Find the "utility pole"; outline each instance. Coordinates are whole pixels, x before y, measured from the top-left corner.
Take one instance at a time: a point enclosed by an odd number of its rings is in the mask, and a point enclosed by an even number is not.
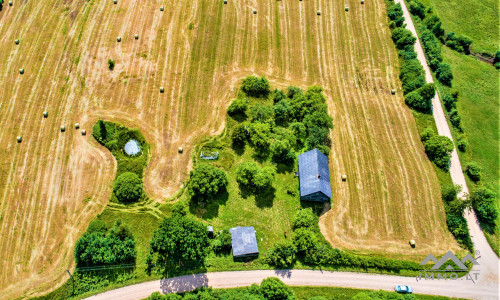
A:
[[[74,295],[75,287],[74,279],[72,275],[68,269],[66,271],[72,280],[73,287],[72,292],[72,296]]]

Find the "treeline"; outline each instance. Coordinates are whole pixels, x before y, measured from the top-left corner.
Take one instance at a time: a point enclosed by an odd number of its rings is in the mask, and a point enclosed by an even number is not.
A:
[[[271,156],[274,162],[292,165],[296,157],[296,151],[309,150],[317,148],[325,154],[329,154],[331,143],[329,132],[333,127],[332,119],[328,113],[326,99],[322,93],[322,88],[317,86],[311,86],[305,92],[300,88],[291,86],[285,91],[277,89],[271,92],[269,82],[263,77],[249,76],[243,80],[242,90],[244,94],[232,102],[228,109],[228,114],[239,122],[232,130],[231,135],[232,145],[243,149],[246,143],[253,147],[257,155],[262,159]],[[274,104],[269,105],[264,102],[258,102],[252,105],[248,96],[265,100],[271,95]]]
[[[129,227],[117,220],[114,225],[109,231],[106,225],[103,221],[97,220],[91,223],[87,230],[77,242],[75,247],[74,256],[78,267],[104,266],[129,263],[135,263],[136,256],[135,241]]]
[[[470,47],[473,41],[469,38],[462,35],[458,35],[453,32],[446,33],[442,27],[442,23],[438,16],[434,12],[432,6],[427,6],[417,0],[410,0],[409,3],[409,10],[411,14],[418,17],[423,23],[428,30],[442,43],[452,49],[458,52],[466,54],[470,54]]]
[[[409,30],[405,29],[403,13],[400,4],[396,4],[391,0],[386,0],[389,25],[392,31],[392,38],[397,48],[401,66],[400,76],[407,105],[415,110],[425,113],[432,113],[432,99],[435,94],[435,84],[426,84],[424,70],[417,58],[414,48],[416,39]],[[422,43],[430,68],[439,74],[438,80],[450,84],[453,77],[449,65],[442,62],[441,50],[440,45],[433,32],[441,32],[441,22],[432,23],[429,19],[427,24],[433,24],[430,29],[423,27]],[[444,136],[437,135],[432,128],[425,128],[421,133],[421,139],[428,157],[435,165],[445,171],[449,171],[451,154],[454,148],[452,140]],[[443,196],[448,227],[459,243],[472,250],[471,240],[467,227],[467,222],[463,215],[465,207],[456,196],[458,192],[456,190],[454,196]],[[458,96],[458,92],[442,95],[444,105],[450,116],[450,121],[456,128],[461,128],[461,119],[456,108],[456,103]],[[425,18],[426,10],[414,3],[413,4],[412,12]],[[463,138],[458,140],[457,146],[461,151],[465,151],[468,142]]]
[[[290,268],[295,264],[296,260],[300,260],[304,264],[312,266],[317,265],[339,267],[349,267],[359,269],[373,269],[398,273],[404,270],[414,271],[423,269],[418,263],[407,261],[379,257],[361,256],[353,254],[334,248],[322,237],[318,224],[318,218],[313,212],[311,208],[299,210],[296,214],[292,223],[293,229],[293,237],[292,241],[286,241],[275,244],[273,248],[266,253],[264,260],[267,264],[280,268]]]

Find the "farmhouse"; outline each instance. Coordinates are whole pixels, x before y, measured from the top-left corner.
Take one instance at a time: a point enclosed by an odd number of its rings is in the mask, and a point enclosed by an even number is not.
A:
[[[232,237],[232,245],[233,257],[238,258],[252,256],[256,256],[259,254],[255,232],[253,226],[243,227],[230,228],[230,232]]]
[[[328,158],[317,149],[313,149],[298,156],[300,192],[300,200],[319,201],[328,202],[331,198],[331,189],[329,171],[328,162]]]

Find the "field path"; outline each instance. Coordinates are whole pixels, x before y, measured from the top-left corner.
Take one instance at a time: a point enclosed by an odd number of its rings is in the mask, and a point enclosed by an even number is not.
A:
[[[479,225],[479,222],[473,210],[468,209],[465,214],[468,223],[468,227],[474,246],[474,250],[477,256],[481,256],[482,260],[480,268],[484,272],[489,275],[493,281],[499,282],[499,275],[500,263],[498,258],[488,243]],[[417,39],[415,46],[417,57],[424,68],[427,82],[434,82],[426,60],[425,55],[409,12],[405,4],[404,0],[395,0],[396,3],[400,3],[402,7],[405,19],[406,28],[410,30]],[[452,153],[451,158],[450,173],[453,183],[461,186],[461,191],[458,197],[464,199],[469,193],[464,175],[457,152],[455,147]],[[451,133],[438,93],[437,92],[432,100],[433,108],[433,114],[439,134],[447,137],[453,140]]]
[[[304,270],[257,270],[253,271],[219,272],[190,275],[147,282],[113,290],[87,298],[89,300],[131,300],[144,299],[154,292],[170,293],[190,291],[196,288],[204,287],[223,288],[231,288],[247,286],[255,283],[259,283],[266,277],[279,277],[286,285],[299,286],[316,286],[345,287],[393,291],[396,284],[406,284],[413,287],[414,293],[473,299],[484,299],[489,300],[498,299],[498,284],[491,283],[478,280],[474,282],[465,279],[451,280],[428,280],[422,279],[417,281],[415,277],[407,277],[373,274]]]

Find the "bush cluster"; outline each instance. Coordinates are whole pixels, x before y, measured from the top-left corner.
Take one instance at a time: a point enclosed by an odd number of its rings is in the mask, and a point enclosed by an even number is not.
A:
[[[224,229],[226,230],[222,230],[212,242],[212,249],[213,249],[215,253],[222,254],[226,254],[231,252],[232,246],[232,237],[229,231],[230,230]]]
[[[97,220],[90,224],[87,230],[77,242],[75,247],[74,254],[76,262],[79,267],[84,267],[110,265],[128,263],[135,263],[136,256],[135,241],[129,227],[122,223],[119,219],[109,231],[103,221]]]
[[[489,225],[494,226],[499,213],[498,212],[498,202],[497,204],[496,196],[494,192],[484,187],[482,187],[475,190],[471,193],[470,198],[472,206],[476,213],[479,219],[483,222]]]
[[[261,167],[256,163],[252,162],[243,163],[238,166],[236,173],[237,177],[236,178],[237,182],[255,191],[262,191],[267,189],[271,186],[276,172],[275,168],[271,166]]]
[[[244,79],[243,78],[242,87],[243,92],[249,96],[258,98],[263,97],[267,97],[270,91],[270,84],[268,80],[264,77],[249,76]]]
[[[201,299],[220,300],[234,300],[238,299],[257,300],[297,300],[292,290],[278,278],[274,277],[269,277],[262,280],[261,285],[254,284],[249,287],[234,289],[215,289],[203,287],[190,292],[179,294],[167,294],[165,295],[159,292],[155,292],[149,296],[146,300],[180,300],[184,299],[189,300]]]
[[[472,243],[468,229],[467,221],[463,214],[465,209],[468,205],[467,202],[457,198],[457,194],[461,191],[461,187],[457,185],[446,185],[442,187],[442,198],[445,205],[446,220],[448,228],[455,237],[459,243],[463,245],[469,249],[472,249]]]
[[[136,174],[132,172],[126,172],[118,176],[113,185],[113,191],[117,198],[121,202],[133,202],[138,201],[142,197],[143,193],[143,186],[142,179]]]
[[[433,129],[428,128],[423,131],[421,135],[421,139],[424,145],[426,153],[430,160],[436,164],[440,168],[446,171],[449,169],[450,163],[450,155],[454,148],[453,142],[447,137],[438,135],[435,135]]]

